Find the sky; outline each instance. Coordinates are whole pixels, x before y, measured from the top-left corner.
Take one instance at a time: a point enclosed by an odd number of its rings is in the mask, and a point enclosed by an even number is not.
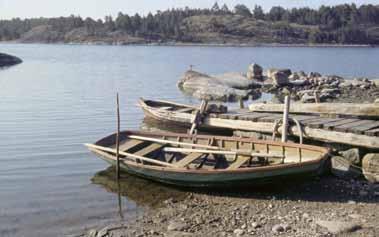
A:
[[[8,19],[16,17],[24,18],[39,17],[51,17],[68,16],[72,14],[79,15],[83,17],[102,18],[106,15],[116,16],[118,12],[133,14],[138,13],[144,15],[150,12],[154,13],[158,10],[165,10],[173,7],[178,8],[188,6],[192,8],[210,8],[217,0],[0,0],[0,19]],[[317,8],[322,5],[332,5],[355,2],[357,5],[366,4],[379,4],[379,0],[291,0],[221,0],[216,2],[220,5],[226,3],[231,10],[235,5],[240,3],[252,8],[256,4],[261,5],[266,11],[273,6],[283,6],[284,8],[301,7],[307,6],[313,8]]]

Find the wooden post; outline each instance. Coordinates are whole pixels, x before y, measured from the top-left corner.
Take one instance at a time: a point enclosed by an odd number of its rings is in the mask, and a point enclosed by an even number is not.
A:
[[[240,109],[244,109],[245,108],[243,99],[241,98],[240,97],[239,102]]]
[[[320,95],[318,90],[315,90],[314,93],[315,103],[320,103]]]
[[[193,135],[195,132],[195,130],[199,123],[201,118],[205,112],[208,104],[208,101],[206,100],[202,100],[200,107],[194,116],[193,120],[191,121],[192,125],[191,128],[189,132],[190,135]]]
[[[287,142],[287,136],[288,130],[289,118],[290,102],[290,98],[289,96],[285,96],[285,104],[283,114],[283,118],[282,133],[282,137],[281,141],[283,142]]]
[[[119,95],[117,92],[117,98],[116,96],[117,104],[117,126],[116,143],[116,156],[117,160],[116,169],[117,180],[121,179],[120,178],[120,166],[119,149],[120,131],[120,119],[119,102]]]

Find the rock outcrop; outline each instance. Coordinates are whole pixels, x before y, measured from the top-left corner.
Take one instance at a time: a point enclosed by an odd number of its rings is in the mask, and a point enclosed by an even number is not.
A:
[[[261,86],[259,82],[252,80],[247,79],[243,74],[239,73],[228,73],[220,75],[212,76],[191,70],[184,73],[182,79],[178,83],[179,88],[197,98],[201,99],[214,100],[229,101],[233,101],[246,98],[252,93],[252,89]]]
[[[21,63],[23,61],[19,58],[11,55],[0,53],[0,67],[4,67],[11,66]]]

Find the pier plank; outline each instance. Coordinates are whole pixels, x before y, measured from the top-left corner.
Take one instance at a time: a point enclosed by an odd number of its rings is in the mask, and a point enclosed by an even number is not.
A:
[[[358,119],[357,121],[350,123],[343,124],[335,127],[334,130],[341,132],[347,132],[352,131],[352,127],[354,127],[362,125],[366,123],[367,123],[368,120],[360,120]]]
[[[362,135],[365,131],[377,128],[379,127],[379,121],[370,120],[366,120],[367,122],[365,123],[351,128],[349,131],[360,133],[362,133]]]
[[[332,130],[336,127],[342,125],[355,122],[360,120],[358,119],[343,119],[333,122],[331,122],[324,124],[323,128],[327,129]]]
[[[379,136],[379,128],[375,128],[377,129],[373,129],[366,131],[365,130],[365,135],[372,136]]]
[[[308,126],[312,128],[323,128],[324,124],[332,122],[340,121],[342,119],[338,118],[319,118],[319,119],[303,121],[304,125]]]

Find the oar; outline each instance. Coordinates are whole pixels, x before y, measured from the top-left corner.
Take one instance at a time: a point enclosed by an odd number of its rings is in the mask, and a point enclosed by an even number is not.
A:
[[[125,156],[126,156],[135,160],[141,160],[159,165],[169,167],[175,167],[175,166],[169,163],[165,162],[163,162],[149,158],[121,151],[119,151],[119,154]],[[107,147],[100,146],[92,144],[83,144],[89,148],[91,148],[103,151],[110,152],[114,154],[116,154],[117,151],[118,150]]]
[[[239,155],[256,157],[260,157],[279,158],[283,158],[283,156],[282,155],[278,155],[267,153],[250,152],[246,151],[236,150],[232,151],[214,150],[207,150],[195,149],[181,148],[177,148],[167,147],[163,149],[166,152],[171,152],[190,153],[197,153],[214,154],[233,155]]]
[[[171,144],[185,146],[203,148],[205,149],[220,150],[220,148],[216,146],[212,146],[206,145],[189,143],[173,141],[166,140],[153,138],[140,136],[132,135],[131,135],[127,137],[134,139],[145,141],[149,141],[158,143],[163,144]]]

